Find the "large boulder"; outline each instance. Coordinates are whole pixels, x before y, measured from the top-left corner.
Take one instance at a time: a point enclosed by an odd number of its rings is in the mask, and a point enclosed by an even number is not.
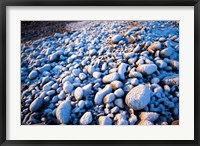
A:
[[[150,90],[145,86],[141,84],[137,86],[130,90],[129,92],[126,96],[125,101],[126,103],[129,107],[134,109],[135,110],[140,110],[144,108],[150,101]]]

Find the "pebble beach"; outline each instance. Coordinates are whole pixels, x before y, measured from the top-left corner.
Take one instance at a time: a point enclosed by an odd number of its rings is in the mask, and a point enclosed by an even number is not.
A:
[[[50,23],[52,25],[38,27],[37,33],[40,35],[34,36],[36,30],[27,28],[22,34],[21,47],[21,125],[147,125],[179,125],[179,21],[73,21],[59,24]]]

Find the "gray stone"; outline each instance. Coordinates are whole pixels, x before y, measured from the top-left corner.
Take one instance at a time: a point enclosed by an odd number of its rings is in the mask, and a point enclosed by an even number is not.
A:
[[[118,44],[119,41],[123,39],[123,36],[118,34],[118,35],[113,36],[112,39],[111,39],[114,44]]]
[[[122,98],[117,98],[119,99],[115,99],[114,104],[121,108],[124,108],[124,102]]]
[[[115,96],[120,98],[124,97],[124,91],[120,88],[116,90],[115,90],[114,94]]]
[[[84,100],[80,100],[78,103],[78,105],[80,109],[84,108],[85,104],[85,101]]]
[[[49,58],[49,59],[51,62],[55,62],[59,61],[59,56],[56,52],[52,54],[51,54]]]
[[[116,81],[112,81],[110,84],[114,90],[119,89],[117,88],[122,88],[123,87],[123,83],[120,81],[114,80]]]
[[[63,90],[67,93],[69,93],[73,91],[74,87],[69,81],[66,81],[63,85]]]
[[[160,50],[162,47],[161,43],[159,42],[154,42],[154,43],[150,45],[147,49],[147,50],[151,52],[152,51]]]
[[[103,89],[97,92],[94,99],[95,104],[101,105],[99,104],[101,104],[104,97],[108,94],[112,92],[112,88],[111,85],[106,85]]]
[[[88,125],[92,122],[93,118],[92,117],[92,113],[91,112],[88,112],[84,113],[84,114],[80,119],[80,124],[83,125]]]
[[[104,82],[102,83],[109,83],[115,80],[118,80],[119,78],[119,74],[117,73],[113,73],[109,74],[103,77],[102,81]]]
[[[87,70],[89,74],[94,74],[92,73],[96,71],[94,70],[96,70],[94,66],[90,65],[89,65]]]
[[[71,111],[71,105],[69,101],[64,101],[57,107],[56,112],[56,117],[59,121],[60,123],[64,124],[68,124],[68,123],[70,120],[71,115],[70,117]]]
[[[46,93],[46,94],[50,96],[55,94],[55,90],[51,90]]]
[[[130,125],[135,125],[135,123],[136,123],[138,119],[137,120],[137,115],[136,117],[133,113],[128,120]]]
[[[30,110],[31,112],[35,112],[39,110],[43,105],[43,101],[44,103],[43,98],[39,97],[37,98],[32,102],[30,106]]]
[[[152,79],[151,78],[151,83],[154,84],[156,84],[160,82],[160,79],[156,77]]]
[[[134,109],[135,110],[139,110],[144,108],[150,101],[150,90],[145,86],[141,84],[137,86],[132,89],[129,92],[126,96],[125,101],[126,103],[129,107]]]
[[[101,77],[101,72],[99,72],[95,71],[94,73],[93,71],[93,77],[97,79]]]
[[[129,73],[129,77],[130,77],[134,78],[132,77],[137,78],[142,78],[143,77],[141,73],[139,72],[137,72],[133,70],[132,69]]]
[[[115,95],[112,93],[107,94],[103,99],[103,101],[106,105],[106,103],[110,103],[114,101],[115,99]]]
[[[92,55],[90,56],[97,54],[97,51],[95,49],[91,49],[90,51],[89,49],[89,55]]]
[[[45,72],[43,71],[47,71],[51,70],[51,65],[49,64],[45,64],[45,65],[39,68],[38,71],[41,73]]]
[[[121,63],[118,68],[119,77],[121,80],[125,80],[125,75],[126,69],[128,66],[129,65],[125,63]]]
[[[79,76],[80,80],[83,80],[87,78],[85,77],[87,77],[85,73],[80,73]]]
[[[74,92],[74,96],[76,100],[79,100],[83,98],[84,93],[82,88],[81,87],[77,87]]]
[[[31,79],[35,79],[38,75],[38,72],[35,70],[34,70],[30,72],[28,77]]]
[[[157,66],[162,69],[163,68],[167,67],[167,63],[165,61],[161,60],[157,60],[156,63]]]
[[[58,95],[58,99],[63,100],[66,98],[66,95],[64,91],[61,91]]]
[[[104,116],[100,116],[98,119],[99,125],[112,125],[112,119],[108,118],[110,117]]]
[[[74,69],[73,68],[72,73],[75,77],[79,76],[79,75],[81,71],[80,69]]]
[[[171,48],[167,48],[163,49],[160,53],[160,56],[165,58],[166,56],[166,58],[171,56],[173,54],[174,50],[174,49],[170,47]]]
[[[178,74],[174,74],[170,76],[168,76],[162,79],[162,81],[164,84],[172,86],[173,85],[179,85],[179,75]]]
[[[138,85],[139,82],[137,78],[132,78],[131,80],[131,84],[135,86]]]
[[[124,53],[123,57],[126,59],[127,59],[131,58],[135,56],[135,53],[134,52],[130,52],[128,53]]]
[[[140,72],[144,75],[150,75],[154,73],[156,70],[157,72],[157,66],[154,64],[145,64],[138,66],[136,70],[139,72]]]
[[[153,122],[158,119],[159,115],[158,113],[154,112],[141,112],[139,116],[141,120],[147,120],[151,122]]]

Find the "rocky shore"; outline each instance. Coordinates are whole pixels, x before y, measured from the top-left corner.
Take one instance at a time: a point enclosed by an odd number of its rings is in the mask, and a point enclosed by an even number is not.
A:
[[[28,40],[24,39],[21,44],[21,124],[24,125],[40,124],[45,125],[58,125],[62,124],[71,125],[177,125],[179,122],[179,22],[175,21],[81,21],[67,23],[64,30],[60,33],[52,29],[53,35],[32,39],[30,34]]]

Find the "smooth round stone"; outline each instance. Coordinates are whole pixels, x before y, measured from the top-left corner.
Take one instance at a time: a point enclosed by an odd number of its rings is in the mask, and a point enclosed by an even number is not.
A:
[[[133,78],[132,80],[131,78],[131,84],[135,86],[138,85],[139,82],[137,78]]]
[[[174,49],[170,47],[171,48],[166,48],[161,51],[160,53],[161,57],[165,58],[166,56],[166,58],[171,56],[173,54],[174,50]]]
[[[162,81],[164,84],[172,86],[173,85],[179,85],[179,75],[178,74],[174,74],[170,76],[166,76],[166,77],[162,79]]]
[[[125,101],[126,103],[129,107],[134,109],[135,110],[140,110],[144,108],[150,101],[150,90],[145,86],[141,84],[137,86],[130,90],[128,94],[126,96]]]
[[[30,72],[28,76],[30,79],[34,79],[38,76],[38,72],[35,70],[34,70]]]
[[[96,71],[94,70],[96,70],[94,66],[90,65],[89,65],[87,70],[89,74],[94,74],[92,73]]]
[[[79,108],[82,109],[85,105],[85,101],[84,100],[80,100],[78,103]]]
[[[93,50],[89,50],[89,55],[91,55],[91,56],[96,54],[97,53],[96,49],[91,49]]]
[[[84,93],[82,88],[81,87],[77,87],[74,92],[74,96],[76,100],[79,100],[83,98]]]
[[[150,45],[147,49],[149,50],[147,51],[154,51],[162,49],[162,46],[160,42],[154,42],[154,43]]]
[[[162,69],[163,68],[167,67],[167,63],[165,61],[161,60],[157,60],[156,63],[157,66]]]
[[[139,116],[141,120],[147,120],[151,122],[153,122],[158,119],[159,115],[158,113],[154,112],[141,112]]]
[[[58,96],[57,95],[53,97],[51,101],[52,102],[54,103],[58,102]]]
[[[118,80],[119,78],[119,74],[117,73],[113,73],[109,74],[103,77],[102,81],[104,82],[102,83],[109,83],[115,80]]]
[[[37,98],[32,102],[30,106],[30,110],[31,112],[35,112],[39,110],[43,105],[44,101],[43,98],[39,97]]]
[[[72,91],[74,88],[74,86],[68,81],[64,83],[63,86],[63,90],[67,93],[73,92]]]
[[[70,119],[71,109],[71,105],[69,101],[63,101],[57,108],[56,113],[56,117],[59,121],[59,122],[63,124],[67,124],[68,123]]]
[[[85,73],[80,73],[79,75],[79,79],[82,80],[86,79],[86,77],[87,77]]]
[[[155,77],[156,78],[151,79],[151,83],[154,84],[156,84],[160,82],[160,79]]]
[[[66,98],[66,95],[64,91],[61,91],[58,95],[58,99],[63,100]]]
[[[112,125],[112,119],[108,118],[110,117],[104,116],[100,116],[98,119],[99,125]]]
[[[124,91],[120,88],[116,90],[115,90],[114,94],[115,96],[120,98],[123,97],[124,97]]]
[[[74,69],[73,68],[72,73],[75,77],[79,76],[79,75],[81,71],[80,69]]]
[[[106,103],[110,103],[114,101],[115,99],[115,95],[112,93],[107,94],[103,99],[103,101],[106,105]]]
[[[79,121],[81,125],[88,125],[92,122],[93,118],[92,117],[92,113],[91,112],[88,112],[84,113],[84,114],[80,119],[80,121]]]
[[[122,98],[117,98],[119,99],[115,99],[114,104],[121,108],[124,108],[124,102]]]
[[[101,77],[101,72],[94,72],[93,75],[93,77],[97,79]]]
[[[123,87],[123,83],[120,81],[114,80],[116,81],[112,81],[110,84],[114,90],[119,89],[117,88],[122,88]]]
[[[139,66],[138,66],[136,70],[139,72],[140,72],[144,75],[150,75],[154,73],[156,70],[157,72],[157,66],[154,64],[143,64]]]
[[[49,102],[50,101],[50,97],[49,96],[45,96],[47,97],[44,97],[44,102]]]
[[[113,36],[112,39],[111,39],[114,44],[116,44],[121,40],[123,39],[123,36],[118,34],[118,35]]]
[[[49,58],[50,62],[55,62],[59,61],[59,55],[56,53],[52,53],[54,54],[51,54]]]
[[[44,73],[42,72],[47,71],[51,70],[51,65],[50,64],[46,64],[37,70],[41,73]]]
[[[45,93],[50,96],[55,94],[55,90],[51,90],[47,92]]]

